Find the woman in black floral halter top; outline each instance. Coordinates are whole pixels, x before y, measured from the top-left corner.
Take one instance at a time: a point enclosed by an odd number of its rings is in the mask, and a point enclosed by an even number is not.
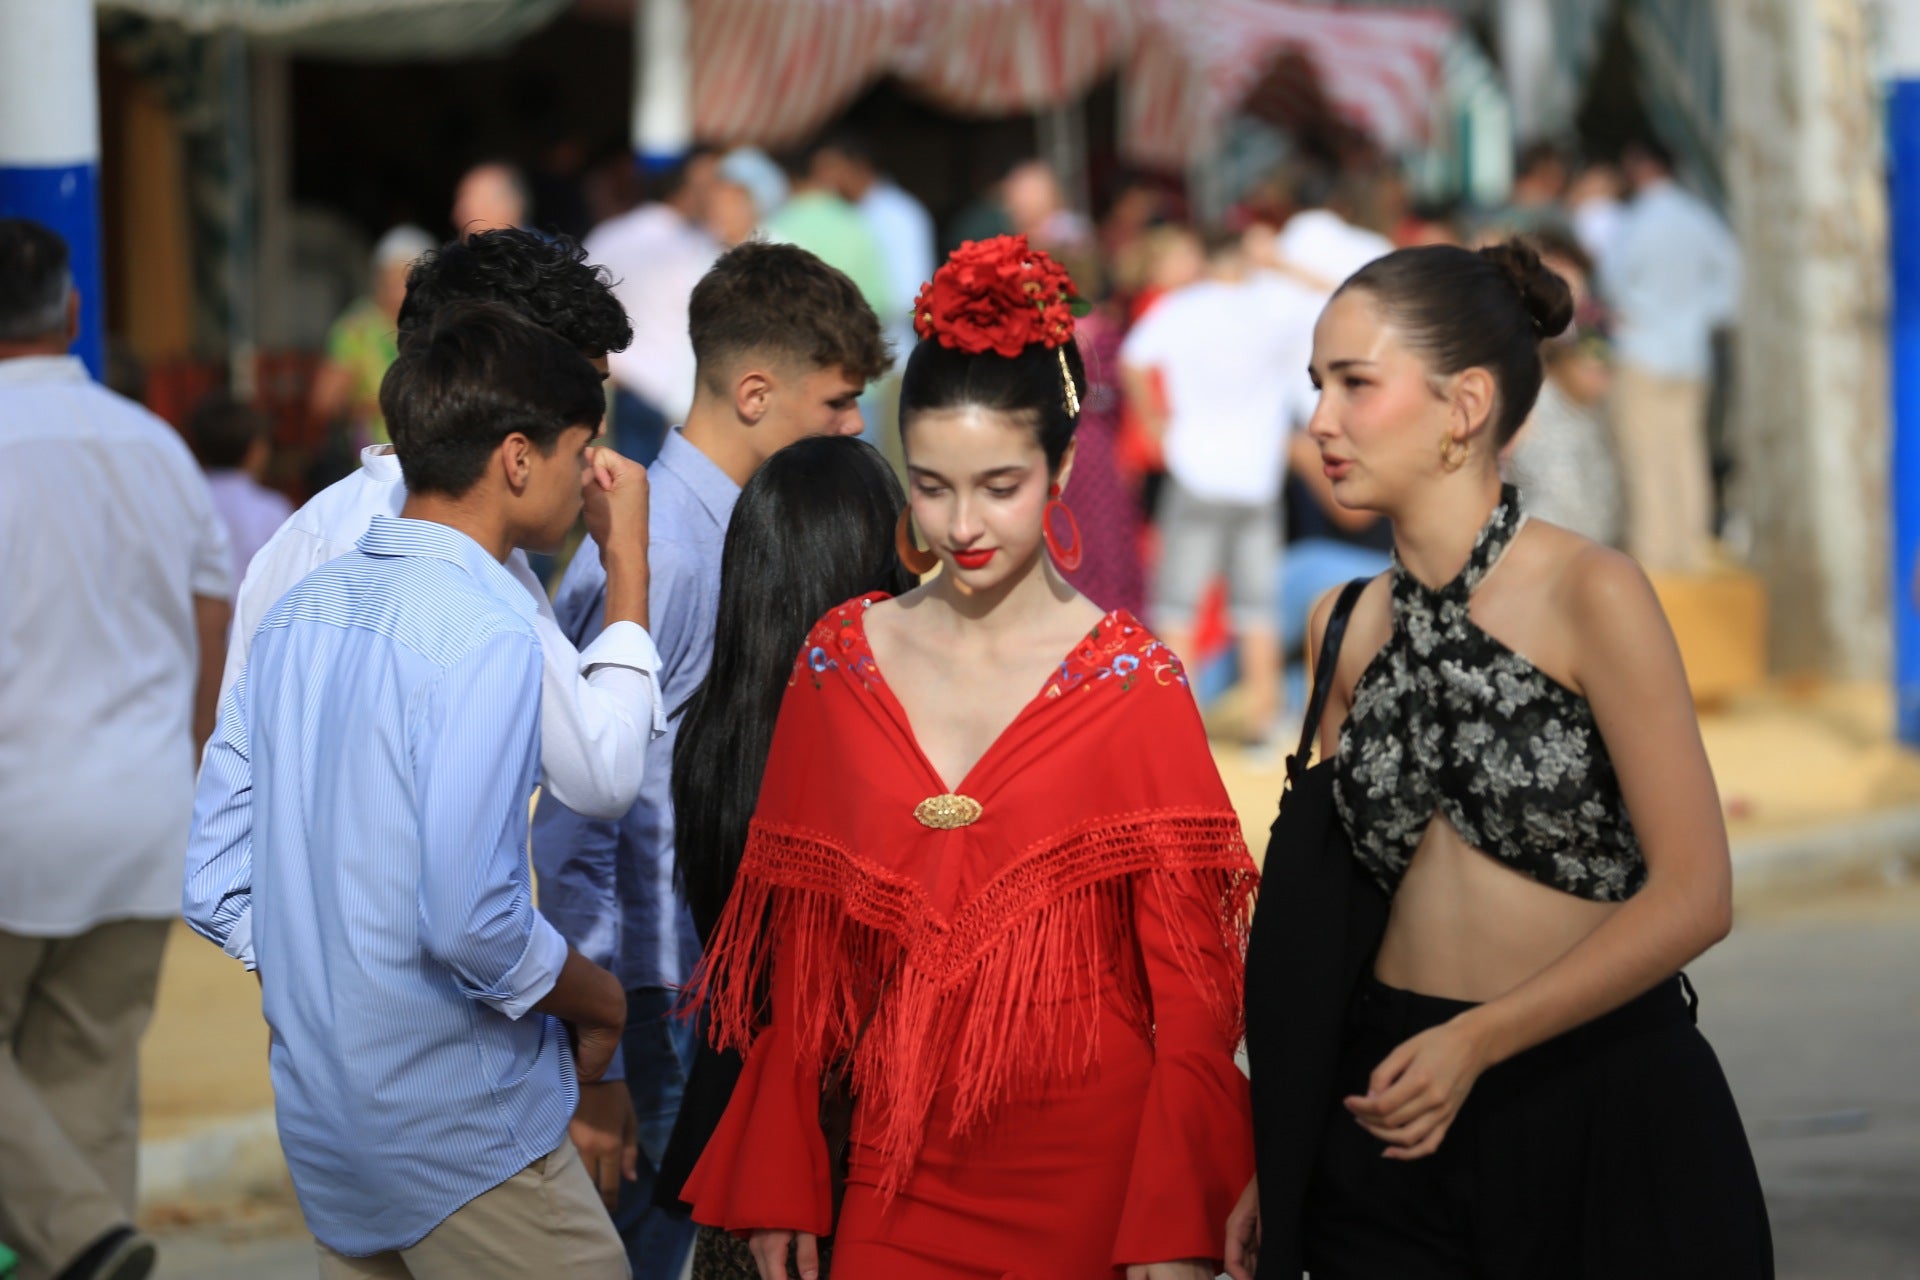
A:
[[[1323,807],[1353,856],[1333,904],[1275,899],[1315,880],[1286,873],[1320,852],[1285,844],[1301,809],[1282,815],[1271,853],[1247,976],[1248,1025],[1260,1174],[1228,1225],[1228,1268],[1237,1280],[1312,1279],[1771,1277],[1767,1212],[1738,1114],[1714,1054],[1694,1026],[1694,996],[1680,970],[1730,930],[1731,877],[1725,828],[1676,645],[1646,576],[1630,558],[1524,514],[1525,495],[1502,483],[1499,461],[1541,387],[1540,343],[1572,320],[1569,289],[1521,242],[1472,251],[1446,246],[1397,251],[1360,270],[1332,298],[1317,325],[1311,372],[1321,395],[1309,427],[1339,503],[1389,517],[1397,547],[1392,572],[1317,609],[1312,648],[1332,635],[1318,767],[1294,777],[1292,799]],[[1299,1013],[1337,972],[1351,998],[1315,1038]],[[1328,935],[1318,918],[1377,922]]]

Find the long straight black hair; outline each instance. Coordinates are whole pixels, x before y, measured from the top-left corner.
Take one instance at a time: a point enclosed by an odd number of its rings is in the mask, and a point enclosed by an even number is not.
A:
[[[811,626],[834,606],[871,591],[900,594],[916,585],[894,552],[894,528],[906,501],[899,482],[881,454],[854,437],[802,439],[771,456],[744,488],[735,506],[725,538],[714,653],[708,675],[679,712],[684,718],[675,747],[671,785],[676,835],[676,872],[703,942],[710,936],[732,886],[745,845],[780,706],[792,668]]]

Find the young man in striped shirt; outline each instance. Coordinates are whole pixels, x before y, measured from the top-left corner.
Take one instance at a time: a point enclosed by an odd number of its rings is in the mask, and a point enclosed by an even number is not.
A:
[[[381,391],[410,495],[398,517],[377,515],[356,549],[309,574],[263,618],[246,671],[226,698],[196,799],[183,909],[190,924],[259,973],[282,1142],[325,1277],[626,1277],[625,1252],[567,1135],[580,1084],[604,1072],[625,1023],[625,995],[614,976],[578,955],[534,909],[527,863],[528,804],[540,767],[541,650],[532,597],[502,565],[513,549],[552,550],[583,509],[614,554],[644,554],[645,485],[596,466],[587,446],[603,412],[600,376],[567,342],[495,303],[451,306],[409,342]],[[608,574],[630,590],[635,574]]]

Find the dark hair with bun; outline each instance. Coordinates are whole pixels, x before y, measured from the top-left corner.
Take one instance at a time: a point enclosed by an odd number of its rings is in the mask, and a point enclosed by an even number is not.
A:
[[[1540,342],[1564,332],[1574,317],[1573,297],[1565,280],[1541,263],[1538,252],[1517,239],[1472,251],[1446,244],[1402,249],[1375,260],[1351,275],[1338,291],[1363,290],[1373,296],[1408,344],[1425,356],[1435,373],[1449,375],[1480,366],[1492,372],[1498,392],[1492,420],[1496,442],[1503,446],[1513,438],[1532,409],[1543,379]]]
[[[1083,403],[1088,392],[1085,365],[1076,344],[1070,341],[1056,350],[1035,342],[1010,359],[993,352],[974,354],[943,346],[936,337],[920,340],[908,359],[901,386],[900,425],[903,442],[912,419],[923,411],[974,407],[1019,416],[1035,431],[1051,471],[1057,471],[1072,442],[1079,418],[1069,414],[1061,365],[1062,352],[1074,380],[1076,395]]]

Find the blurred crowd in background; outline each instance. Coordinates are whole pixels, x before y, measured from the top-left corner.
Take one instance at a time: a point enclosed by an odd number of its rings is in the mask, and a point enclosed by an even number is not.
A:
[[[685,324],[692,287],[724,249],[756,236],[800,244],[848,274],[877,312],[899,358],[911,347],[913,299],[943,253],[965,241],[1014,232],[1065,262],[1093,309],[1078,331],[1093,383],[1079,438],[1072,490],[1088,549],[1075,583],[1103,607],[1134,609],[1195,658],[1203,699],[1241,685],[1240,726],[1247,744],[1267,750],[1289,704],[1283,672],[1295,667],[1310,605],[1333,584],[1386,567],[1390,548],[1383,525],[1334,504],[1308,431],[1315,397],[1305,371],[1319,307],[1352,271],[1397,246],[1527,238],[1575,289],[1578,323],[1546,348],[1547,382],[1534,416],[1505,461],[1536,515],[1632,551],[1657,572],[1705,568],[1718,527],[1716,485],[1728,469],[1714,402],[1739,285],[1738,250],[1718,216],[1674,178],[1671,157],[1648,137],[1609,157],[1579,157],[1552,143],[1530,144],[1516,156],[1510,198],[1492,208],[1417,203],[1395,164],[1363,146],[1336,157],[1301,156],[1255,184],[1215,225],[1201,226],[1176,181],[1122,179],[1094,217],[1079,213],[1044,160],[1023,158],[942,224],[889,174],[864,136],[844,130],[775,157],[755,148],[695,149],[682,162],[646,173],[629,164],[626,205],[584,228],[587,258],[606,269],[635,329],[633,345],[611,357],[609,438],[624,454],[647,463],[691,402],[694,364]],[[221,391],[208,396],[184,426],[215,482],[240,572],[295,499],[352,470],[360,449],[386,441],[378,405],[380,379],[395,356],[395,321],[411,262],[437,242],[427,228],[403,223],[380,236],[365,270],[369,289],[333,319],[305,409],[325,430],[298,456],[269,457],[270,420]],[[616,197],[589,173],[569,186],[494,159],[470,168],[449,195],[447,222],[461,233],[516,226],[563,236]],[[900,463],[892,408],[898,368],[862,397],[867,439]]]

